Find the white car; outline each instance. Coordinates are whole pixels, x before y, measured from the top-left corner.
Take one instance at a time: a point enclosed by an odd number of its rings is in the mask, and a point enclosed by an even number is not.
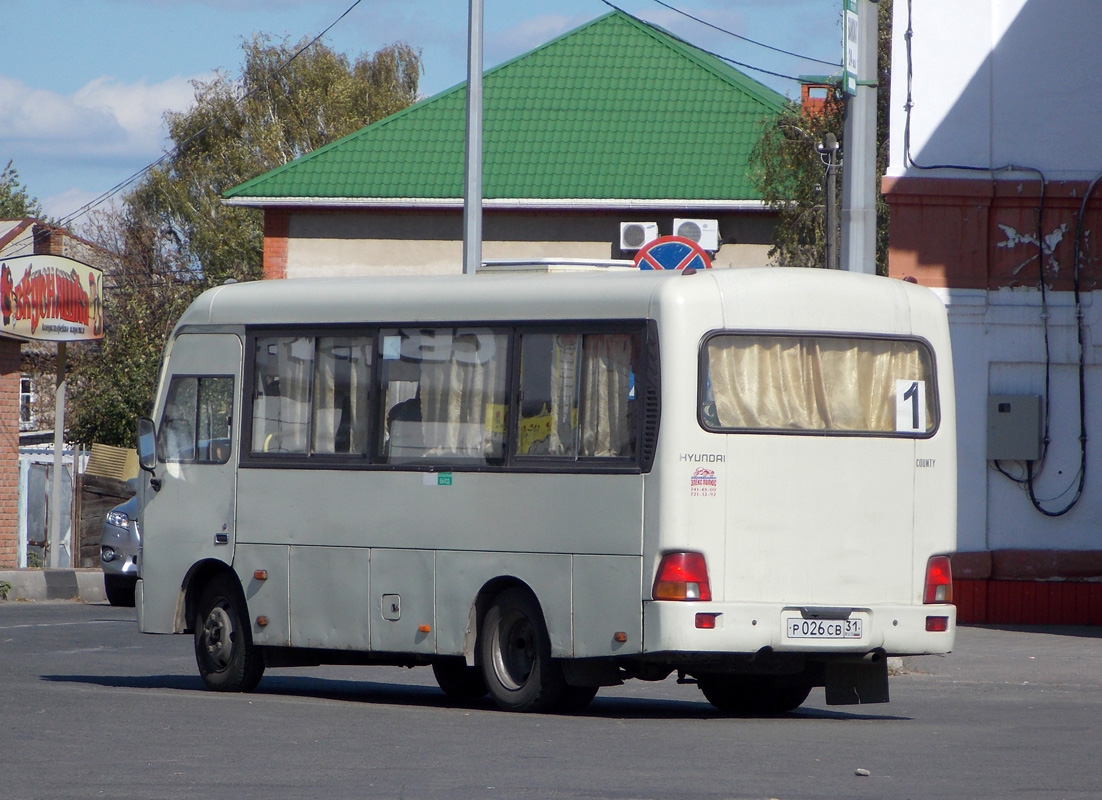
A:
[[[107,598],[111,605],[133,607],[135,603],[135,587],[140,574],[140,552],[141,536],[138,521],[139,499],[135,496],[109,511],[106,517],[100,540],[100,556],[104,577],[104,585]]]

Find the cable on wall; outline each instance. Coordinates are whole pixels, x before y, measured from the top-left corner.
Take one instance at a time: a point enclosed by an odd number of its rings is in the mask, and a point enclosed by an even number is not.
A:
[[[1025,487],[1034,508],[1044,516],[1055,517],[1068,513],[1081,499],[1085,481],[1087,455],[1085,369],[1085,354],[1083,344],[1083,314],[1080,292],[1080,269],[1082,228],[1088,200],[1102,176],[1095,178],[1084,197],[1077,221],[1073,275],[1074,303],[1079,351],[1078,356],[1078,375],[1080,464],[1076,475],[1068,487],[1053,498],[1043,500],[1037,497],[1035,483],[1042,473],[1050,443],[1051,354],[1048,298],[1045,280],[1045,257],[1043,223],[1047,180],[1043,172],[1035,167],[1008,164],[999,167],[953,164],[920,164],[911,155],[911,124],[913,108],[913,0],[907,0],[907,28],[904,35],[907,65],[904,134],[904,164],[919,170],[948,169],[988,173],[994,178],[995,174],[1005,172],[1025,172],[1037,175],[1040,182],[1040,194],[1037,211],[1036,241],[1038,250],[1038,284],[1041,300],[1041,316],[1044,346],[1044,413],[1040,458],[1036,461],[1025,461],[1025,478],[1012,475],[996,460],[992,467],[1009,479]],[[1055,510],[1044,507],[1044,503],[1066,494],[1076,485],[1075,494],[1069,502]]]

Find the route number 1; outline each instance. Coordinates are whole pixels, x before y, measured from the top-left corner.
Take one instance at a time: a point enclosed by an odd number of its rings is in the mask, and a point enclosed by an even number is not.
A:
[[[926,415],[926,386],[924,381],[910,380],[896,380],[896,431],[902,433],[925,433],[927,424]]]

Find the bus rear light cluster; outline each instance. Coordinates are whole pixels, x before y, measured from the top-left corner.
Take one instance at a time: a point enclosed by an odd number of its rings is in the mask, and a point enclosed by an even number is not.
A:
[[[939,604],[952,603],[952,580],[950,560],[948,556],[934,556],[929,559],[926,572],[924,596],[924,604]]]
[[[657,600],[700,601],[711,601],[711,594],[707,568],[703,554],[694,552],[675,552],[665,554],[660,562],[652,590],[652,599]]]

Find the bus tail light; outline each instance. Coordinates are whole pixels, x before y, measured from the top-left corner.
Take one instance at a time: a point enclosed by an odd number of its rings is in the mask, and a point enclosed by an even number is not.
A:
[[[703,554],[694,552],[665,553],[660,562],[652,590],[653,600],[704,601],[712,600],[706,563]]]
[[[948,556],[934,556],[929,559],[926,572],[924,599],[924,603],[928,604],[943,603],[952,603],[952,581],[950,560]]]

